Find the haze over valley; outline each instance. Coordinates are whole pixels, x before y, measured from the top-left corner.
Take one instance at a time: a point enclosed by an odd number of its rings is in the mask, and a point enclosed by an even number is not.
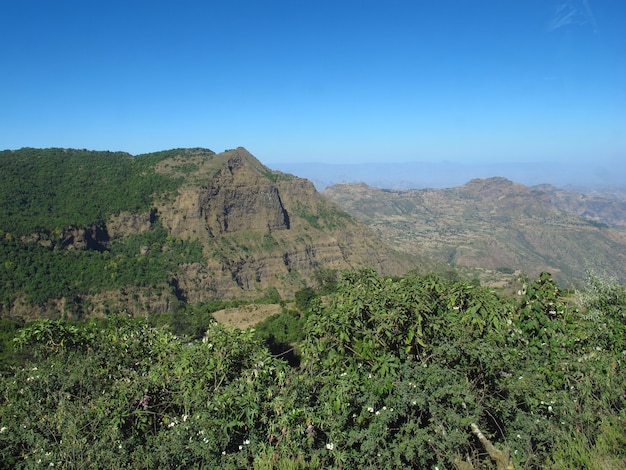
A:
[[[618,190],[614,197],[620,197],[619,192],[626,193],[626,159],[616,160],[609,163],[601,162],[582,163],[575,160],[568,163],[536,161],[530,156],[527,161],[513,162],[498,162],[426,161],[398,162],[393,160],[393,155],[378,162],[348,163],[298,162],[272,162],[271,158],[267,159],[267,165],[274,169],[300,176],[311,180],[319,191],[336,183],[363,183],[383,189],[400,189],[450,188],[462,185],[475,178],[503,177],[528,186],[550,184],[560,188],[588,192],[599,190],[606,193],[612,190]]]

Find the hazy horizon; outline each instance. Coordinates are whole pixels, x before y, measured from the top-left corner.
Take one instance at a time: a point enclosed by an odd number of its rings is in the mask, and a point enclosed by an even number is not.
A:
[[[626,174],[626,163],[609,167],[602,165],[566,165],[556,162],[536,162],[529,164],[524,162],[488,163],[433,162],[375,162],[358,164],[310,162],[262,162],[269,168],[311,180],[320,191],[326,187],[338,183],[358,183],[363,182],[371,186],[387,189],[439,189],[460,186],[475,178],[503,177],[515,182],[530,186],[549,184],[562,188],[577,189],[620,189],[626,192],[626,182],[622,175]]]
[[[0,75],[0,148],[55,147],[117,150],[137,154],[182,147],[204,147],[216,150],[244,146],[262,161],[342,163],[449,161],[498,164],[536,161],[560,164],[617,165],[626,158],[626,61],[624,57],[626,3],[606,0],[417,1],[399,0],[234,1],[226,2],[192,0],[178,4],[156,0],[89,2],[78,0],[0,2],[4,73]]]

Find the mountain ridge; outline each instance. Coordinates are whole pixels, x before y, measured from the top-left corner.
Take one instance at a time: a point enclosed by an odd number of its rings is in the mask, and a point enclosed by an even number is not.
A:
[[[547,192],[530,188],[502,177],[473,179],[459,187],[443,189],[403,190],[383,190],[363,184],[338,184],[324,189],[323,194],[336,202],[345,210],[366,223],[391,245],[410,253],[459,266],[474,268],[485,268],[507,272],[522,270],[532,277],[543,271],[551,272],[559,281],[568,284],[583,279],[586,269],[596,269],[625,280],[626,244],[626,233],[590,219],[585,219],[554,204],[552,196]]]
[[[379,240],[368,227],[342,211],[337,205],[320,195],[308,180],[269,169],[245,149],[240,147],[217,154],[207,149],[179,149],[138,156],[130,163],[125,155],[57,149],[2,153],[0,162],[16,174],[33,170],[39,182],[18,201],[8,191],[0,195],[11,211],[0,212],[0,220],[20,220],[24,223],[2,232],[0,275],[14,289],[2,291],[2,316],[12,315],[79,316],[103,315],[115,309],[137,314],[171,311],[183,305],[195,305],[219,299],[263,297],[273,290],[283,297],[292,297],[297,290],[315,282],[317,271],[373,267],[382,274],[399,275],[419,267],[418,259],[396,252]],[[46,180],[59,181],[59,186],[83,182],[82,172],[89,176],[104,175],[111,181],[133,180],[144,189],[133,198],[138,201],[125,208],[126,192],[134,189],[121,184],[112,188],[100,185],[103,194],[85,193],[81,223],[74,223],[70,215],[64,218],[46,218],[46,210],[60,213],[66,205],[74,207],[83,193],[72,188],[68,197],[45,184]],[[39,207],[47,194],[58,194],[49,201],[49,209]],[[17,253],[23,262],[16,266],[9,258]],[[36,208],[37,223],[30,222],[31,208]],[[38,162],[43,162],[45,174],[37,174]],[[65,166],[60,170],[53,163],[63,159]],[[55,294],[46,298],[46,289]]]

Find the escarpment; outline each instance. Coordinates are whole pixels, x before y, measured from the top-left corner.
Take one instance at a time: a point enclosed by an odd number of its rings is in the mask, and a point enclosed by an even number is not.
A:
[[[373,232],[316,191],[311,181],[269,169],[242,147],[217,154],[204,148],[170,150],[137,156],[65,149],[28,149],[8,154],[0,163],[6,175],[15,175],[1,194],[0,219],[5,222],[0,233],[6,249],[15,254],[2,262],[2,280],[13,289],[1,291],[0,315],[30,317],[76,317],[99,316],[121,311],[136,315],[167,312],[217,299],[255,299],[276,291],[284,298],[291,298],[299,288],[316,284],[320,270],[328,271],[372,267],[382,274],[403,274],[416,267],[413,258],[395,252],[376,237]],[[99,182],[97,189],[86,193],[78,190],[93,180]],[[20,190],[26,203],[17,204],[12,194]],[[23,180],[39,182],[25,188]]]
[[[201,302],[213,297],[236,297],[257,296],[269,287],[275,287],[283,295],[288,296],[310,283],[316,270],[323,268],[339,270],[371,266],[386,274],[401,274],[414,267],[411,259],[403,258],[383,243],[364,225],[344,212],[317,192],[312,183],[304,179],[268,169],[245,149],[240,148],[193,161],[201,178],[193,177],[179,189],[177,196],[171,203],[158,207],[159,216],[173,236],[200,240],[206,256],[206,265],[185,266],[178,280],[192,302]]]

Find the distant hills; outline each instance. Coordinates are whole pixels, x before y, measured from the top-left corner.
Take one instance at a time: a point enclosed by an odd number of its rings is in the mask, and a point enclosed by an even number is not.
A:
[[[39,316],[77,318],[123,311],[138,315],[166,312],[226,299],[291,298],[300,288],[325,282],[340,270],[372,267],[383,275],[401,275],[411,270],[453,270],[493,285],[510,285],[520,272],[533,276],[547,270],[565,285],[582,278],[586,268],[593,268],[626,280],[626,196],[619,192],[581,194],[547,185],[528,187],[503,178],[475,179],[453,189],[385,190],[362,184],[336,184],[319,193],[309,180],[268,168],[242,147],[220,153],[201,148],[179,149],[134,156],[121,152],[29,148],[0,152],[0,286],[0,315],[30,318]]]
[[[501,177],[483,179],[476,179],[456,188],[395,191],[379,189],[363,184],[338,184],[324,189],[323,194],[336,202],[345,210],[374,229],[388,243],[409,253],[461,267],[485,269],[505,274],[521,270],[532,277],[543,271],[551,272],[562,283],[569,284],[583,278],[586,269],[593,269],[626,280],[626,232],[622,230],[626,219],[626,203],[603,196],[589,196],[548,186],[528,187]]]
[[[293,296],[295,291],[315,282],[332,271],[370,266],[385,274],[402,274],[420,265],[416,258],[392,250],[362,223],[319,194],[308,180],[268,169],[242,147],[218,154],[206,149],[180,149],[135,156],[129,154],[68,149],[26,149],[0,152],[0,173],[4,176],[0,192],[0,312],[1,316],[60,316],[74,318],[124,310],[136,314],[165,312],[218,299]]]
[[[407,189],[450,188],[462,185],[472,179],[499,176],[530,186],[548,183],[561,188],[572,188],[586,193],[593,189],[600,189],[604,191],[611,188],[626,192],[626,182],[622,175],[626,174],[626,160],[608,162],[596,162],[584,164],[573,161],[566,164],[546,161],[472,163],[459,161],[447,161],[431,162],[427,161],[395,162],[392,155],[383,162],[345,163],[322,163],[288,162],[267,163],[274,169],[298,175],[311,180],[320,191],[329,186],[340,183],[358,183],[363,182],[374,187],[403,190]]]

